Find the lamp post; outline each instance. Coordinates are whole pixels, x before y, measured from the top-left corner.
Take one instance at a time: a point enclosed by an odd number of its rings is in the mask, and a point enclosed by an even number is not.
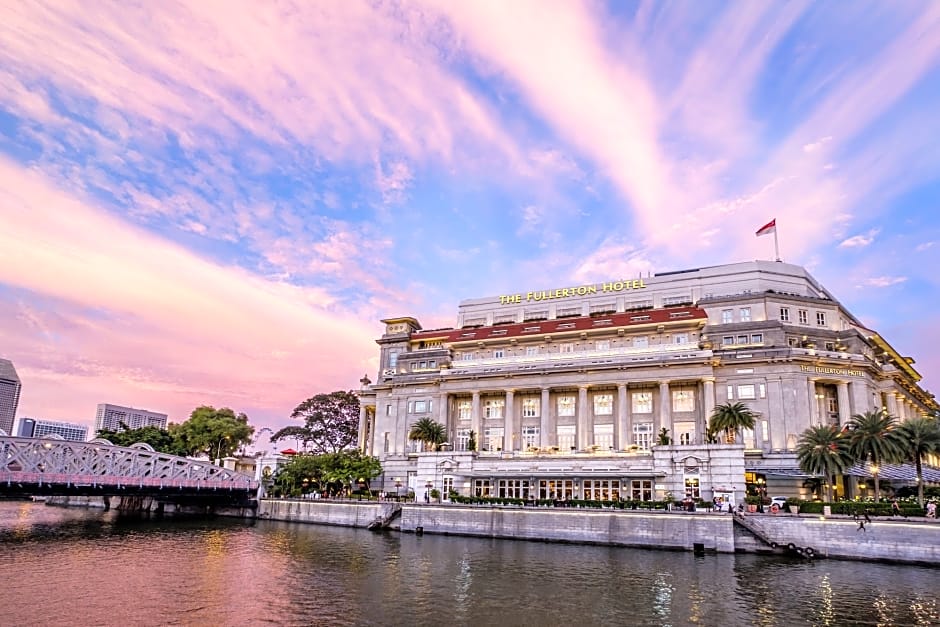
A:
[[[231,437],[227,435],[220,438],[217,447],[217,453],[216,455],[217,465],[222,466],[221,459],[221,448],[223,441],[231,439],[229,438]]]
[[[402,482],[401,478],[396,478],[395,480],[396,494],[396,500],[400,501],[401,494],[401,490]]]
[[[871,464],[870,469],[873,477],[874,489],[874,496],[876,502],[880,499],[879,489],[879,483],[878,478],[879,468],[877,464]]]
[[[430,491],[433,487],[433,483],[429,480],[428,480],[425,485],[426,489],[425,497],[425,501],[426,503],[430,503]]]

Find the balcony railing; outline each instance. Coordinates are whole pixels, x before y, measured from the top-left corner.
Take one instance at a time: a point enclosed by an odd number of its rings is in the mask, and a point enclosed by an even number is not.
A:
[[[584,364],[597,365],[605,363],[618,363],[636,361],[653,361],[659,359],[679,359],[709,357],[713,354],[710,350],[702,350],[693,344],[669,344],[651,347],[637,348],[619,348],[561,353],[541,353],[537,355],[526,355],[454,361],[450,364],[452,372],[475,370],[489,368],[515,368],[520,369]]]

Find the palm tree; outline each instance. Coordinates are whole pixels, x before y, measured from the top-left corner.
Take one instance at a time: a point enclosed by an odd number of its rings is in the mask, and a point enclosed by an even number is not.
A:
[[[715,407],[711,416],[708,430],[713,432],[725,431],[727,443],[733,444],[739,431],[743,429],[753,429],[756,422],[756,414],[750,410],[748,406],[740,402],[734,403],[729,402]]]
[[[442,424],[428,417],[420,419],[412,425],[408,435],[409,439],[422,442],[436,452],[440,449],[440,445],[446,442],[446,429]]]
[[[849,450],[855,459],[861,461],[868,461],[876,467],[883,463],[900,462],[904,457],[903,446],[897,427],[898,423],[897,418],[883,411],[869,411],[862,414],[857,414],[853,416],[848,426]],[[876,503],[880,498],[880,484],[877,471],[873,471],[874,487],[874,496]]]
[[[831,425],[817,425],[809,428],[801,434],[797,446],[797,458],[801,469],[806,473],[812,475],[820,475],[826,478],[828,502],[832,502],[833,497],[834,476],[842,473],[853,464],[854,460],[849,451],[847,438],[838,427]]]
[[[916,468],[918,495],[919,506],[924,507],[924,491],[922,473],[922,461],[926,455],[940,451],[940,427],[936,418],[928,417],[917,417],[904,422],[897,428],[901,437],[904,455],[907,461],[913,461]]]

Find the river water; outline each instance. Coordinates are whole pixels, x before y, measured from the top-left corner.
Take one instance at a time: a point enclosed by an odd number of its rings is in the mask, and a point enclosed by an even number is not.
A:
[[[405,625],[409,626],[616,625],[940,625],[937,595],[940,569],[829,560],[811,561],[749,555],[694,555],[690,553],[394,533],[375,534],[365,530],[264,521],[250,522],[229,519],[144,521],[124,518],[114,512],[48,507],[41,503],[0,501],[0,626],[107,625]]]

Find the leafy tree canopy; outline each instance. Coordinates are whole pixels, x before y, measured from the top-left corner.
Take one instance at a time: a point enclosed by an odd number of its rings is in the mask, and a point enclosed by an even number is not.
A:
[[[242,446],[250,443],[255,428],[248,424],[248,416],[243,413],[236,414],[230,407],[217,409],[211,406],[202,406],[195,409],[188,420],[180,424],[170,424],[169,432],[176,438],[182,451],[189,455],[205,454],[211,458],[230,456]]]
[[[114,445],[127,447],[137,443],[147,443],[156,451],[173,455],[183,455],[187,454],[180,446],[178,442],[169,431],[155,426],[147,426],[137,429],[118,431],[102,430],[98,432],[96,437],[105,438]]]
[[[409,432],[409,439],[422,442],[429,448],[436,451],[440,449],[440,445],[446,442],[446,428],[440,423],[430,418],[425,417],[420,419],[413,424]]]
[[[327,394],[319,394],[304,401],[293,410],[290,418],[303,420],[303,426],[288,426],[271,435],[271,442],[293,437],[303,443],[304,448],[318,454],[335,453],[348,448],[356,442],[358,430],[360,404],[357,395],[351,391],[337,391]]]
[[[378,458],[362,455],[358,448],[336,452],[316,455],[304,454],[294,456],[277,472],[276,483],[289,493],[320,490],[333,494],[341,492],[348,488],[352,489],[361,479],[366,486],[383,471]]]
[[[743,403],[737,402],[733,403],[718,404],[713,410],[708,427],[712,433],[723,431],[726,433],[727,441],[732,444],[735,440],[735,434],[742,429],[753,429],[756,421],[756,415]]]
[[[797,457],[800,468],[808,474],[824,476],[829,487],[828,492],[828,500],[833,501],[832,476],[841,474],[855,462],[849,450],[848,440],[838,427],[831,425],[817,425],[807,429],[801,434],[797,446]]]

